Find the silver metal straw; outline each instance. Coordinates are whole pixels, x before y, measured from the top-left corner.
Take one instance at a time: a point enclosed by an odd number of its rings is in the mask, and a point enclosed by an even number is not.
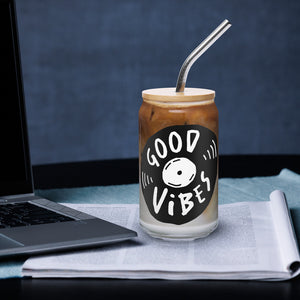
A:
[[[177,81],[176,88],[176,92],[184,92],[184,90],[188,74],[189,71],[194,62],[218,39],[231,27],[231,23],[227,20],[225,19],[209,36],[198,45],[186,59],[181,67]]]

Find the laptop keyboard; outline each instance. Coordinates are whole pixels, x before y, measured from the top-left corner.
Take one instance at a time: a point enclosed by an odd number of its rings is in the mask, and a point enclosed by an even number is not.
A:
[[[37,225],[51,223],[64,222],[69,221],[73,221],[74,219],[55,212],[36,205],[32,204],[28,202],[20,202],[22,203],[0,204],[0,228],[4,228],[24,226]]]

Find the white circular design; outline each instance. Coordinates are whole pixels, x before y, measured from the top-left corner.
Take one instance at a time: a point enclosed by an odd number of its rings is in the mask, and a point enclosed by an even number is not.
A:
[[[190,160],[184,157],[179,157],[181,158],[175,158],[167,162],[164,167],[162,173],[162,178],[165,184],[171,187],[176,188],[181,188],[187,186],[194,180],[196,173],[196,167],[194,163]]]

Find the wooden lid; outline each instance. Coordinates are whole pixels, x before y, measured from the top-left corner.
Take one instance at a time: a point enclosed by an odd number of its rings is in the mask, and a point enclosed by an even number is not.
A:
[[[152,101],[169,102],[190,102],[208,100],[213,100],[215,96],[215,91],[207,89],[195,88],[185,88],[184,92],[180,92],[176,93],[175,88],[157,88],[155,89],[150,89],[142,91],[142,95],[143,99]]]

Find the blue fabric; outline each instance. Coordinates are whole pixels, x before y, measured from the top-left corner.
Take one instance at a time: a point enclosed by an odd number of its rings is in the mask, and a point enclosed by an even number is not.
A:
[[[219,124],[220,131],[219,148],[222,154],[299,154],[300,142],[299,110],[300,22],[300,0],[242,0],[151,0],[87,0],[16,0],[29,132],[32,163],[36,165],[51,163],[138,157],[138,111],[142,101],[141,91],[145,89],[175,86],[180,67],[187,55],[227,17],[232,23],[233,27],[204,54],[192,67],[187,79],[187,86],[212,89],[216,91],[216,103],[220,113]]]
[[[219,203],[222,204],[245,201],[264,201],[269,200],[269,195],[273,190],[278,189],[284,191],[286,195],[293,220],[299,244],[300,240],[300,175],[292,172],[284,168],[278,176],[243,178],[239,179],[229,178],[223,178],[219,180]],[[138,203],[139,199],[139,191],[138,184],[132,184],[128,185],[104,186],[46,190],[37,190],[36,194],[56,202],[73,203],[95,203],[104,204],[121,203],[125,204]],[[20,260],[12,260],[0,263],[0,278],[21,277],[21,270],[24,261]]]

